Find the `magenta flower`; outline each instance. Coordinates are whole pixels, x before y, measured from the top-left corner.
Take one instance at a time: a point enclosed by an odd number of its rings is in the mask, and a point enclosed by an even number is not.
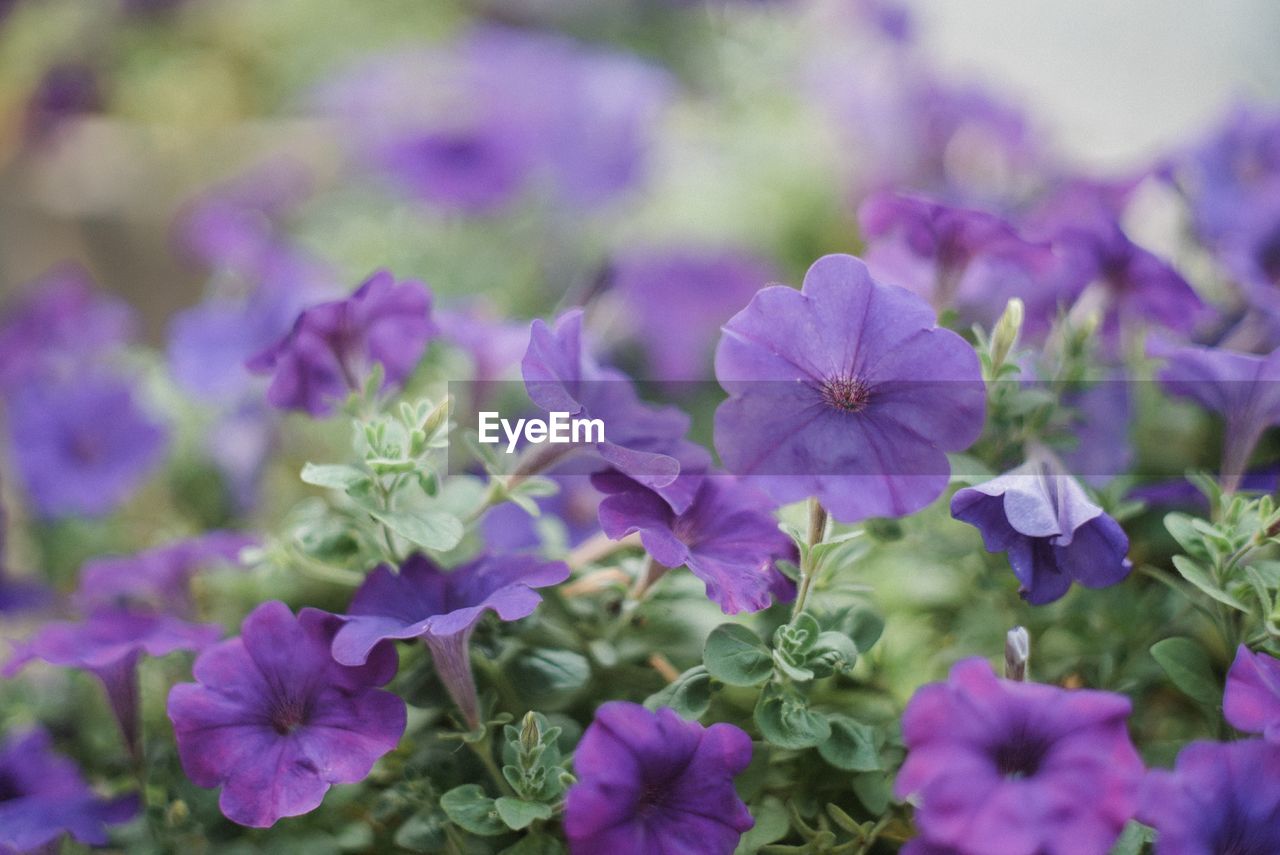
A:
[[[360,668],[340,665],[330,655],[330,643],[339,624],[330,614],[304,608],[296,618],[282,602],[272,600],[257,607],[243,622],[241,636],[215,645],[196,658],[193,683],[178,684],[170,691],[168,707],[184,772],[200,787],[222,787],[218,805],[233,822],[254,827],[271,827],[279,818],[307,813],[317,807],[332,784],[357,782],[366,777],[376,761],[397,746],[406,726],[406,704],[397,696],[378,689],[394,676],[398,660],[392,645],[377,645]]]
[[[217,641],[222,635],[221,627],[210,624],[193,624],[170,616],[103,609],[94,612],[80,622],[50,622],[43,625],[33,637],[17,645],[13,656],[5,666],[4,676],[13,676],[30,662],[37,659],[56,666],[82,669],[95,675],[102,683],[128,749],[135,757],[139,756],[140,721],[137,665],[143,654],[158,658],[180,650],[199,650]]]
[[[951,516],[979,528],[988,552],[1005,552],[1020,583],[1020,593],[1029,602],[1039,606],[1064,596],[1073,581],[1093,589],[1113,585],[1125,579],[1133,566],[1127,558],[1129,541],[1121,526],[1088,498],[1080,484],[1054,461],[1034,457],[1020,467],[977,486],[960,489],[951,500]]]
[[[10,397],[7,417],[18,475],[36,515],[49,518],[77,515],[97,517],[107,515],[131,496],[162,460],[168,433],[140,409],[128,383],[112,377],[90,376],[85,379],[27,386]]]
[[[597,488],[608,494],[599,507],[600,525],[606,535],[616,540],[637,531],[648,554],[666,569],[685,566],[706,584],[707,595],[727,614],[764,609],[775,599],[786,600],[794,597],[794,587],[774,566],[778,559],[796,560],[794,542],[780,530],[772,514],[773,504],[756,490],[727,476],[683,475],[699,481],[691,506],[677,514],[658,494],[615,472],[592,478]]]
[[[747,733],[730,724],[718,723],[706,728],[694,721],[685,721],[669,708],[651,712],[636,704],[614,701],[601,705],[574,752],[574,768],[579,780],[567,793],[564,825],[572,855],[612,855],[647,852],[696,852],[705,855],[731,855],[743,833],[753,827],[755,822],[734,789],[733,780],[751,761],[752,745]]]
[[[1125,728],[1131,705],[1124,696],[1107,692],[1063,689],[1053,686],[998,679],[984,660],[968,659],[955,664],[947,681],[919,688],[906,708],[901,726],[908,753],[894,786],[897,797],[917,799],[916,822],[924,838],[934,844],[977,855],[1063,855],[1086,852],[1106,853],[1136,808],[1144,768]]]
[[[1250,458],[1265,429],[1280,423],[1280,349],[1264,357],[1220,349],[1185,346],[1171,349],[1153,349],[1153,355],[1167,357],[1167,364],[1159,375],[1160,384],[1171,394],[1192,399],[1205,408],[1222,416],[1225,421],[1221,472],[1224,486],[1234,490],[1246,470]]]
[[[395,573],[388,565],[380,565],[371,572],[354,596],[333,639],[332,652],[339,664],[361,666],[383,641],[421,638],[431,652],[436,671],[471,728],[479,726],[478,707],[468,648],[474,626],[489,612],[495,612],[502,621],[516,620],[531,615],[542,598],[533,589],[557,584],[568,578],[569,568],[561,562],[542,562],[531,556],[482,556],[447,573],[422,555],[413,555]]]
[[[852,522],[874,516],[902,516],[927,506],[945,490],[950,471],[945,452],[965,449],[981,434],[984,418],[985,397],[977,355],[957,334],[936,327],[934,314],[920,298],[902,289],[873,281],[861,260],[834,254],[818,260],[807,272],[801,292],[782,286],[767,287],[725,325],[716,358],[716,375],[730,397],[716,410],[715,445],[730,473],[753,476],[776,500],[786,503],[816,495],[837,520]]]
[[[139,803],[135,795],[109,800],[99,797],[89,788],[72,762],[52,750],[50,737],[42,728],[9,735],[0,743],[0,853],[60,851],[57,843],[65,834],[84,844],[97,846],[109,843],[106,826],[125,822],[137,814]]]
[[[1261,652],[1253,653],[1242,644],[1227,675],[1223,706],[1224,715],[1228,723],[1242,732],[1264,735],[1269,742],[1280,744],[1280,660]]]
[[[1219,853],[1234,855],[1269,855],[1280,851],[1280,780],[1275,771],[1280,768],[1280,746],[1261,740],[1247,740],[1233,743],[1193,742],[1179,753],[1174,771],[1156,770],[1148,773],[1136,818],[1156,829],[1155,855],[1207,855]]]
[[[434,327],[430,318],[431,296],[424,285],[414,282],[397,283],[391,273],[381,270],[364,282],[350,297],[305,308],[285,338],[250,359],[247,365],[255,372],[273,375],[267,398],[277,408],[303,410],[314,416],[326,415],[351,392],[359,390],[374,362],[383,365],[386,386],[398,384],[407,378],[421,358]]]

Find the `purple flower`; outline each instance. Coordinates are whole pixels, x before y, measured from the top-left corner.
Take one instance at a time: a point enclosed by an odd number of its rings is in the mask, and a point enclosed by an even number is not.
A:
[[[818,260],[807,272],[801,292],[784,286],[767,287],[725,325],[716,356],[716,375],[730,397],[716,410],[715,444],[729,472],[752,476],[780,503],[816,496],[838,521],[851,522],[873,516],[901,516],[923,508],[945,490],[950,472],[945,452],[966,449],[983,430],[985,398],[978,359],[972,348],[955,333],[936,327],[934,314],[920,298],[902,289],[873,281],[861,260],[834,254]]]
[[[1035,454],[1027,463],[986,483],[958,490],[951,500],[951,515],[979,529],[988,552],[1005,552],[1020,583],[1020,593],[1030,604],[1041,605],[1064,596],[1073,581],[1091,588],[1107,587],[1123,580],[1133,567],[1126,557],[1130,543],[1121,526],[1088,498],[1081,486],[1054,461]]]
[[[471,378],[475,385],[511,379],[528,347],[529,339],[529,328],[527,323],[506,322],[496,317],[484,306],[474,304],[462,309],[442,310],[435,313],[434,317],[441,339],[462,350],[470,359],[473,367]]]
[[[1211,853],[1230,853],[1234,855],[1269,855],[1280,851],[1280,780],[1275,771],[1280,768],[1280,746],[1261,740],[1248,740],[1231,743],[1193,742],[1179,753],[1174,771],[1150,771],[1142,792],[1137,818],[1156,829],[1155,855],[1207,855]]]
[[[193,610],[189,589],[191,579],[199,571],[215,565],[235,564],[241,550],[256,543],[255,539],[247,535],[228,531],[214,531],[194,538],[178,541],[131,555],[103,557],[90,560],[81,569],[79,587],[74,601],[81,610],[87,612],[103,607],[143,609],[189,616]]]
[[[674,407],[653,407],[641,401],[628,378],[621,372],[599,365],[583,345],[582,310],[574,309],[561,316],[552,328],[540,320],[533,321],[528,350],[522,362],[522,371],[530,399],[543,410],[569,413],[575,419],[600,419],[605,427],[605,441],[594,443],[595,455],[605,464],[594,469],[612,467],[658,493],[677,510],[684,510],[692,500],[692,483],[677,478],[682,466],[695,470],[705,469],[710,459],[704,450],[683,439],[690,423],[687,416]],[[582,449],[568,444],[555,446],[563,456]]]
[[[285,338],[250,359],[248,365],[255,372],[273,374],[267,398],[277,408],[303,410],[314,416],[326,416],[350,392],[359,390],[373,363],[382,364],[387,386],[402,383],[421,359],[434,328],[430,316],[431,296],[425,286],[411,281],[397,284],[390,272],[380,271],[364,282],[349,298],[319,304],[303,311]]]
[[[168,432],[144,413],[136,403],[133,391],[125,381],[113,377],[92,375],[79,379],[28,386],[13,394],[8,403],[8,424],[17,472],[36,515],[49,518],[77,515],[96,517],[108,514],[131,496],[162,460]]]
[[[611,287],[620,296],[634,337],[644,348],[654,377],[665,381],[693,381],[707,379],[719,327],[762,286],[773,279],[769,264],[745,251],[725,249],[715,250],[680,246],[673,249],[634,251],[619,256],[611,262]]]
[[[599,519],[604,533],[615,540],[637,531],[648,554],[666,569],[685,566],[706,584],[707,595],[727,614],[764,609],[775,599],[792,599],[795,593],[789,581],[773,566],[777,559],[795,560],[795,548],[790,538],[781,532],[772,514],[772,502],[755,490],[726,476],[683,475],[700,481],[690,507],[678,514],[658,494],[615,472],[593,477],[596,487],[609,494],[600,504]]]
[[[0,744],[0,853],[60,851],[56,843],[65,834],[86,845],[106,845],[109,841],[106,826],[124,822],[136,815],[139,804],[136,796],[128,796],[110,800],[100,798],[89,788],[72,762],[53,751],[49,734],[40,728],[9,735]]]
[[[432,653],[435,668],[470,727],[478,727],[479,717],[475,686],[467,647],[474,627],[490,610],[507,622],[531,615],[542,598],[533,589],[557,584],[569,577],[568,567],[560,562],[543,562],[531,556],[482,556],[447,573],[422,555],[413,555],[395,573],[387,564],[374,568],[353,598],[332,643],[333,658],[344,665],[362,665],[381,642],[390,639],[404,640],[421,638]]]
[[[752,817],[734,789],[733,780],[751,761],[752,745],[747,733],[730,724],[718,723],[706,728],[665,708],[653,712],[633,703],[613,701],[601,705],[574,752],[574,768],[579,780],[567,793],[564,824],[572,855],[609,855],[646,852],[697,852],[706,855],[731,855],[743,833],[754,826]]]
[[[1225,719],[1235,728],[1244,732],[1264,735],[1269,742],[1280,744],[1280,660],[1261,652],[1253,653],[1242,644],[1227,676],[1223,707]]]
[[[539,549],[544,545],[540,520],[555,519],[563,524],[568,547],[576,546],[600,531],[597,514],[601,496],[588,479],[578,476],[560,476],[553,472],[543,474],[557,482],[559,489],[552,495],[535,499],[541,515],[536,518],[514,502],[503,502],[489,509],[481,519],[480,530],[483,541],[490,552],[504,553]]]
[[[339,623],[329,614],[304,608],[296,618],[282,602],[272,600],[257,607],[242,623],[242,634],[205,650],[194,663],[195,682],[173,686],[167,705],[184,771],[200,787],[223,787],[218,804],[228,818],[244,826],[269,827],[282,817],[300,815],[318,807],[331,784],[357,782],[366,777],[376,760],[397,746],[406,726],[406,704],[390,692],[377,690],[394,676],[398,659],[392,645],[378,645],[361,667],[346,667],[332,660],[329,646]]]
[[[1231,490],[1237,487],[1255,447],[1266,429],[1280,422],[1280,349],[1267,356],[1258,356],[1226,350],[1190,346],[1167,348],[1152,348],[1152,355],[1167,358],[1167,364],[1159,375],[1160,384],[1171,394],[1192,399],[1205,408],[1222,416],[1225,422],[1222,459],[1223,485]]]
[[[894,786],[898,798],[917,798],[916,824],[930,843],[973,855],[1058,855],[1107,852],[1136,808],[1144,768],[1125,728],[1131,705],[1123,695],[998,679],[984,660],[968,659],[955,664],[947,681],[919,688],[904,712],[902,727],[908,753]]]
[[[27,106],[26,131],[28,138],[33,145],[47,144],[66,124],[88,114],[98,112],[103,108],[104,100],[97,75],[91,67],[80,63],[62,63],[49,68],[41,78],[31,96]]]
[[[179,650],[198,650],[217,641],[222,635],[221,628],[213,624],[197,625],[170,616],[103,609],[78,622],[52,622],[44,624],[33,637],[18,645],[4,669],[5,676],[13,676],[33,660],[39,659],[55,666],[83,669],[92,673],[102,682],[128,748],[135,757],[139,756],[139,696],[137,664],[143,653],[157,658]]]

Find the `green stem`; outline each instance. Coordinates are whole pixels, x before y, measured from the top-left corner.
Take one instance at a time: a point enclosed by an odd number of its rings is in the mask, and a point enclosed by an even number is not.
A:
[[[487,735],[483,741],[466,741],[481,762],[489,775],[493,780],[500,793],[514,797],[516,794],[494,760],[490,748],[490,740]]]

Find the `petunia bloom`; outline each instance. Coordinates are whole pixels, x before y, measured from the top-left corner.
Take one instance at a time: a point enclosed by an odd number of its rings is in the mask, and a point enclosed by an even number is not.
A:
[[[983,427],[985,398],[977,354],[958,334],[936,327],[934,313],[922,299],[904,289],[875,282],[862,262],[850,256],[832,255],[817,260],[806,274],[802,291],[775,285],[758,292],[747,307],[725,324],[716,357],[716,376],[730,396],[715,413],[715,443],[728,471],[749,476],[781,503],[816,496],[836,519],[849,523],[874,516],[901,516],[919,510],[937,498],[947,486],[950,470],[945,452],[965,449],[977,439]]]
[[[210,624],[193,624],[170,616],[105,609],[93,612],[80,622],[47,622],[29,639],[17,645],[13,656],[4,668],[4,676],[12,676],[33,660],[40,660],[56,666],[82,669],[93,674],[101,681],[129,751],[137,758],[140,748],[139,692],[137,666],[143,654],[158,658],[180,650],[199,650],[217,641],[222,635],[221,627]]]
[[[516,620],[531,615],[542,598],[533,589],[557,584],[568,578],[569,568],[561,562],[543,562],[531,556],[482,556],[447,573],[422,555],[414,554],[395,572],[385,564],[374,569],[356,592],[333,639],[332,652],[337,662],[350,666],[362,666],[382,641],[421,638],[431,651],[436,671],[471,728],[479,726],[478,705],[467,645],[475,626],[489,612],[495,612],[502,621]]]
[[[1224,717],[1231,725],[1240,731],[1262,735],[1270,742],[1280,745],[1280,660],[1261,652],[1253,653],[1242,644],[1227,675],[1223,706]]]
[[[1205,408],[1222,416],[1225,421],[1221,470],[1224,487],[1233,490],[1239,485],[1255,447],[1266,429],[1280,423],[1280,349],[1266,356],[1259,356],[1220,349],[1189,346],[1170,348],[1157,346],[1152,353],[1168,360],[1158,377],[1164,389],[1174,395],[1192,399]]]
[[[1131,704],[1124,696],[1100,691],[1063,689],[1047,685],[998,679],[984,660],[968,659],[955,664],[947,681],[919,688],[906,708],[901,725],[908,754],[895,783],[897,797],[917,799],[916,823],[925,839],[939,847],[950,847],[967,855],[1057,855],[1107,852],[1136,808],[1144,768],[1125,727]]]
[[[109,800],[99,797],[88,786],[73,763],[53,750],[49,734],[40,728],[9,735],[0,744],[0,853],[59,851],[56,842],[67,835],[84,844],[96,846],[109,843],[107,826],[126,822],[138,812],[138,797],[128,796]]]
[[[656,493],[615,472],[593,477],[593,483],[607,495],[599,507],[600,525],[606,535],[616,540],[638,531],[648,554],[666,569],[685,566],[706,584],[707,595],[727,614],[764,609],[775,599],[789,599],[795,595],[791,583],[774,567],[777,559],[796,559],[793,541],[780,530],[772,514],[772,503],[755,489],[726,476],[684,475],[700,480],[690,507],[678,514]]]
[[[1062,598],[1073,581],[1091,588],[1107,587],[1123,580],[1133,567],[1127,557],[1129,541],[1120,525],[1090,500],[1074,477],[1066,473],[1056,462],[1034,454],[1027,463],[988,482],[959,490],[951,499],[951,516],[979,528],[988,552],[1006,552],[1025,599],[1036,606]]]
[[[7,413],[17,473],[36,515],[50,519],[76,515],[99,517],[110,513],[136,490],[162,460],[168,432],[141,410],[128,383],[112,377],[90,376],[80,379],[28,386],[11,396]]]
[[[753,827],[755,822],[734,789],[733,780],[751,762],[752,744],[747,734],[732,724],[718,723],[706,728],[665,708],[652,712],[636,704],[613,700],[600,706],[574,752],[574,768],[579,780],[567,793],[564,825],[572,855],[607,855],[646,852],[697,852],[706,855],[731,855],[743,833]]]
[[[376,761],[397,746],[406,726],[406,704],[395,695],[378,689],[394,676],[398,660],[392,645],[378,645],[359,668],[335,663],[329,649],[338,622],[331,615],[305,608],[296,617],[278,600],[259,605],[243,622],[241,636],[220,643],[203,652],[194,664],[195,683],[176,684],[169,694],[168,707],[184,772],[200,787],[222,787],[218,805],[233,822],[254,827],[271,827],[279,818],[307,813],[317,807],[332,784],[357,782],[366,777]]]
[[[1280,851],[1280,780],[1275,773],[1280,766],[1280,746],[1261,740],[1247,740],[1231,743],[1193,742],[1179,753],[1174,771],[1152,770],[1144,785],[1136,818],[1156,829],[1155,855],[1205,855],[1209,853],[1230,853],[1234,855],[1269,855]]]
[[[326,415],[351,392],[360,390],[374,362],[383,365],[386,386],[398,384],[407,378],[421,358],[434,329],[430,318],[431,296],[426,287],[414,281],[397,283],[389,271],[379,271],[363,283],[350,297],[305,308],[285,338],[250,359],[247,365],[255,372],[273,375],[267,398],[275,407],[305,411],[314,416]]]

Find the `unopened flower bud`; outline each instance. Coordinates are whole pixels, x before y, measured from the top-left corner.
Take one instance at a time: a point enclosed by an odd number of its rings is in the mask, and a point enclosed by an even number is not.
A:
[[[1028,632],[1024,627],[1016,626],[1007,632],[1005,647],[1005,677],[1010,680],[1021,681],[1025,680],[1030,651],[1030,641]]]
[[[1015,297],[1009,300],[1003,313],[995,325],[991,340],[991,355],[993,365],[997,368],[1003,365],[1006,359],[1018,342],[1025,315],[1024,304],[1020,299]]]

